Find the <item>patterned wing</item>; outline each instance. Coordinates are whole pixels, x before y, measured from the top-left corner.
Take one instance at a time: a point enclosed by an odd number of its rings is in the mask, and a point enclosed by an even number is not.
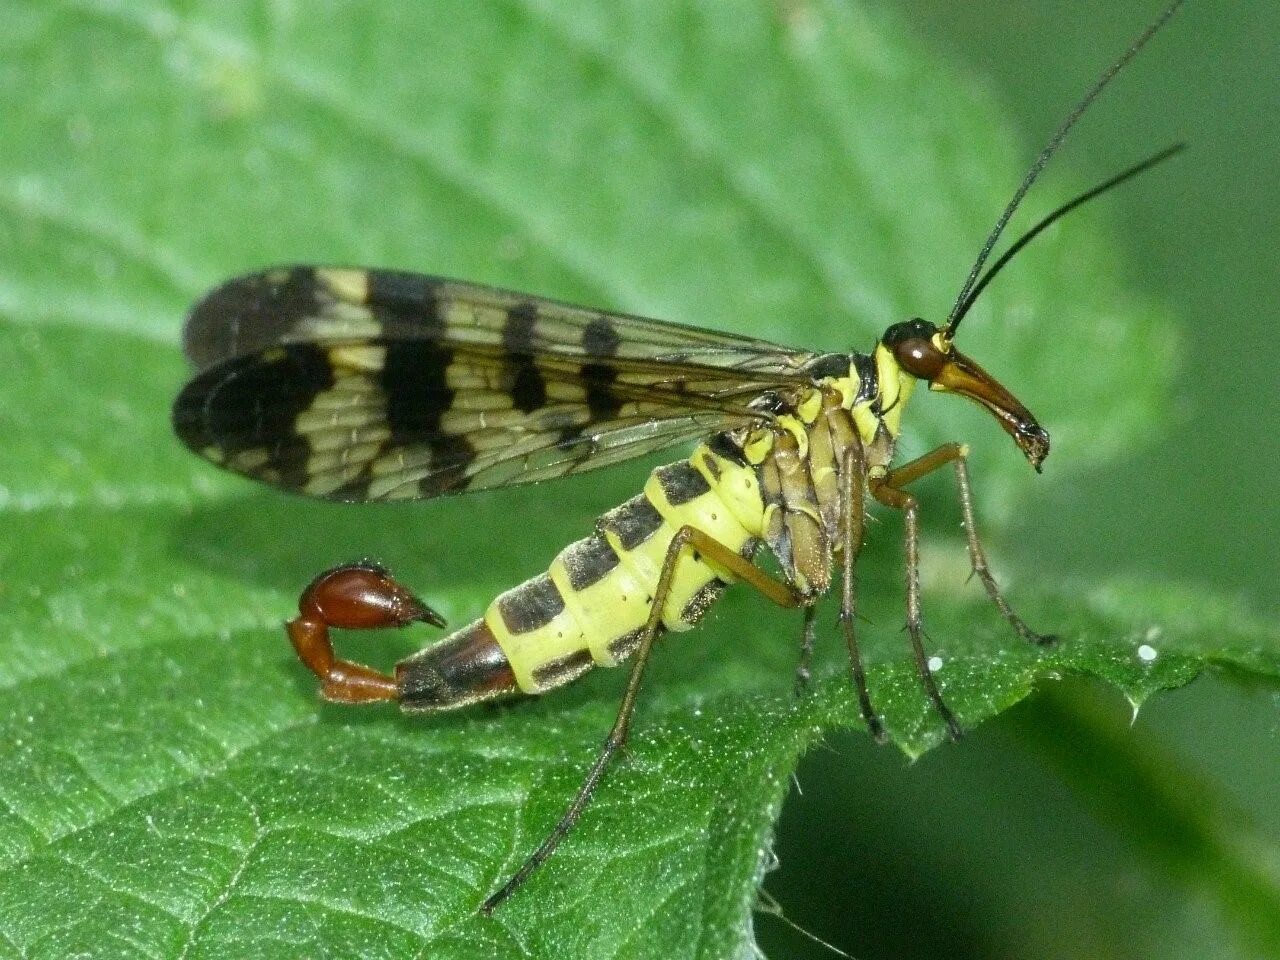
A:
[[[338,500],[410,499],[529,482],[590,470],[756,420],[763,414],[747,405],[755,396],[808,380],[803,370],[814,356],[753,339],[582,308],[494,289],[407,273],[294,267],[238,278],[213,291],[193,310],[184,332],[185,351],[200,370],[174,405],[175,430],[193,450],[230,469],[286,489]]]

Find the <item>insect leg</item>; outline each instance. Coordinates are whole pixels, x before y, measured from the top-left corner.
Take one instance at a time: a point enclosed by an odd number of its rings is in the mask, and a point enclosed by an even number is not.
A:
[[[689,526],[683,526],[675,534],[667,550],[652,600],[649,615],[636,651],[618,715],[608,736],[578,791],[560,819],[537,849],[500,889],[486,899],[479,910],[488,916],[515,892],[551,855],[579,818],[598,786],[612,758],[626,743],[640,685],[654,642],[661,633],[662,617],[678,564],[687,549],[728,570],[776,604],[787,608],[802,605],[802,597],[787,584],[773,578],[736,552],[702,531]]]
[[[1044,645],[1054,642],[1055,636],[1041,634],[1030,629],[1007,601],[992,574],[977,532],[967,465],[968,447],[957,443],[947,443],[889,473],[885,480],[887,485],[900,488],[920,477],[949,463],[954,463],[967,545],[973,571],[980,579],[988,596],[1018,635],[1026,641]]]
[[[1030,629],[1006,600],[989,568],[976,528],[966,456],[966,451],[962,450],[954,462],[964,525],[972,568],[982,583],[989,597],[1005,619],[1023,640],[1041,645],[1055,643],[1056,637],[1049,634],[1041,634]]]
[[[871,480],[870,492],[880,502],[902,511],[904,515],[907,586],[907,627],[919,676],[926,693],[946,725],[952,739],[960,739],[961,729],[953,714],[942,698],[930,669],[921,638],[922,629],[920,595],[918,502],[913,496],[891,485],[892,473],[885,477]],[[921,461],[915,461],[902,469],[909,470]],[[923,460],[934,455],[929,453]]]
[[[797,697],[802,696],[807,689],[811,676],[811,664],[815,633],[816,606],[810,604],[804,608],[800,657],[796,670],[794,685],[794,693]]]
[[[865,671],[856,636],[856,597],[855,564],[863,543],[864,531],[864,496],[865,468],[861,445],[853,445],[846,450],[842,463],[842,588],[839,620],[848,650],[852,679],[858,696],[861,712],[871,734],[878,743],[886,739],[883,725],[871,702]]]
[[[899,489],[952,462],[967,456],[968,451],[966,446],[955,442],[944,444],[925,454],[889,472],[883,479],[884,485]]]
[[[397,700],[399,691],[394,678],[364,665],[336,658],[328,628],[362,629],[406,626],[417,621],[444,627],[442,618],[397,582],[382,567],[366,562],[338,566],[321,574],[303,591],[299,601],[299,616],[286,624],[286,631],[301,661],[321,679],[321,694],[330,701],[345,703],[362,703]]]

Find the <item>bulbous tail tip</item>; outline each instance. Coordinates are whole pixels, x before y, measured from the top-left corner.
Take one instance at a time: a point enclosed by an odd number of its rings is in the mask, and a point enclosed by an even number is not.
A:
[[[376,564],[362,562],[337,567],[319,575],[302,594],[300,612],[304,618],[340,628],[355,629],[402,627],[418,621],[444,627],[445,621],[441,616],[392,577],[386,569]]]

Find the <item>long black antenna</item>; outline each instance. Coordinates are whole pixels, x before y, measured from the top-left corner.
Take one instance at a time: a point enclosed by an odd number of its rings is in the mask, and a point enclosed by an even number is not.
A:
[[[986,271],[973,287],[967,298],[955,315],[952,328],[960,322],[990,282],[1009,261],[1038,235],[1055,222],[1083,204],[1181,152],[1188,145],[1181,141],[1128,168],[1058,207],[1028,230],[1003,253]]]
[[[1142,32],[1117,61],[1104,71],[1073,109],[1036,158],[986,240],[949,314],[943,335],[949,339],[953,337],[971,292],[986,262],[1012,216],[1031,187],[1073,127],[1111,81],[1138,53],[1157,32],[1166,24],[1186,0],[1174,0],[1151,25]]]

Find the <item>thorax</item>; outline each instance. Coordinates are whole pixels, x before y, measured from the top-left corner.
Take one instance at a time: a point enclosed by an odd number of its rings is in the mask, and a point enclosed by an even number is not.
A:
[[[902,413],[915,382],[879,351],[872,355],[857,354],[823,357],[812,383],[786,394],[771,395],[758,401],[763,416],[758,424],[723,435],[709,449],[736,455],[738,469],[751,474],[758,492],[759,513],[757,534],[769,548],[792,583],[806,595],[822,594],[829,588],[833,555],[841,548],[845,484],[856,484],[862,490],[869,475],[882,474],[892,461]]]

